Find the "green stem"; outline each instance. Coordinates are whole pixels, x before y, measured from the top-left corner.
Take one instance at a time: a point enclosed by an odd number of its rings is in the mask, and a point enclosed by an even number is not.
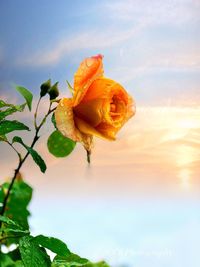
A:
[[[21,155],[13,145],[14,144],[10,143],[7,139],[6,142],[17,154],[20,162],[21,159]]]
[[[86,150],[87,154],[87,161],[89,165],[91,161],[91,151]]]
[[[7,202],[11,192],[13,186],[19,172],[23,164],[29,155],[29,153],[28,151],[22,159],[20,154],[19,163],[16,169],[15,170],[14,175],[9,186],[8,190],[4,199],[2,208],[0,214],[1,215],[3,216],[6,209]],[[36,126],[36,128],[34,138],[31,144],[31,148],[33,148],[35,144],[38,140],[41,137],[38,134],[41,128],[45,122],[47,118],[56,108],[52,109],[51,108],[52,103],[51,105],[50,103],[49,109],[47,113],[42,121],[39,126]],[[2,222],[0,222],[0,227],[2,226]],[[36,113],[35,112],[37,118],[37,111]],[[10,144],[13,148],[12,144]]]
[[[11,238],[18,238],[31,234],[29,233],[21,235],[19,235],[7,236],[0,238],[0,242],[3,240]]]
[[[40,95],[40,97],[37,103],[36,109],[34,115],[34,124],[36,130],[37,128],[37,115],[40,102],[42,97]]]

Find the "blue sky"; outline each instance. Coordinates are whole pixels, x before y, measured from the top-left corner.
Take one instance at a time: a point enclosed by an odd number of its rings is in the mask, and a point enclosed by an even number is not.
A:
[[[138,104],[155,105],[183,104],[190,105],[196,104],[199,100],[200,84],[200,38],[198,32],[200,25],[199,13],[200,9],[199,1],[186,0],[150,1],[127,0],[109,1],[66,1],[62,0],[58,2],[44,0],[39,2],[22,0],[18,1],[0,1],[0,91],[2,95],[5,89],[10,91],[12,83],[20,84],[36,91],[42,81],[50,77],[55,81],[60,81],[61,90],[64,95],[66,91],[65,79],[73,81],[73,75],[81,60],[87,56],[100,53],[104,55],[105,74],[111,78],[118,80],[135,96]]]

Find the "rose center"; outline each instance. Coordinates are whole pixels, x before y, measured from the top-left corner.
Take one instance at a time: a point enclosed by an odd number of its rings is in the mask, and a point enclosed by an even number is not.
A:
[[[119,99],[116,95],[112,97],[110,104],[110,116],[113,121],[117,121],[119,120],[121,116],[121,112],[119,106],[120,99]]]
[[[113,101],[110,105],[110,112],[115,112],[116,110],[116,104],[114,104]]]

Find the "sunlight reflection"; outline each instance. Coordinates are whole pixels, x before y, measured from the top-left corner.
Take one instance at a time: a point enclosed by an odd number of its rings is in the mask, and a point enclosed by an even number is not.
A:
[[[192,147],[188,146],[184,144],[183,145],[179,145],[176,150],[175,156],[176,158],[176,162],[178,167],[184,167],[186,164],[187,166],[189,165],[196,160],[197,156],[196,149],[195,149]]]
[[[175,152],[177,166],[181,168],[179,171],[178,176],[180,178],[180,182],[183,189],[188,190],[189,190],[191,186],[191,182],[192,176],[191,174],[192,164],[197,158],[197,153],[195,149],[189,146],[185,145],[179,145],[176,150],[176,154]]]
[[[182,169],[181,171],[180,169],[179,176],[181,185],[184,190],[189,190],[191,186],[190,180],[191,176],[191,171],[188,169]]]
[[[199,128],[200,126],[200,120],[197,120],[197,118],[193,119],[189,119],[181,120],[178,122],[178,127],[188,129],[192,129]]]
[[[130,159],[138,160],[141,161],[141,165],[145,163],[149,170],[151,167],[153,172],[157,173],[161,170],[166,169],[165,174],[170,176],[174,169],[177,176],[173,178],[179,179],[180,190],[190,190],[198,170],[198,164],[200,157],[200,142],[199,144],[200,136],[200,108],[183,108],[169,107],[165,108],[157,107],[152,108],[148,107],[149,108],[138,108],[137,123],[134,124],[133,135],[130,135],[130,129],[127,129],[127,136],[126,141],[129,146],[124,153],[127,155],[127,150],[129,150],[131,155]],[[127,159],[124,155],[124,160],[127,164]],[[157,164],[159,158],[159,168]],[[135,156],[137,150],[137,159]]]

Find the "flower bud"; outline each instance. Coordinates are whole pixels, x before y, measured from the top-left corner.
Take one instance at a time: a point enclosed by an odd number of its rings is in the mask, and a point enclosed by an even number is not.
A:
[[[56,82],[48,91],[49,97],[50,95],[50,100],[56,99],[58,97],[59,93],[58,86],[58,82]]]
[[[48,80],[41,85],[40,88],[41,89],[40,94],[41,97],[45,96],[48,92],[51,87],[51,80],[50,79]]]

